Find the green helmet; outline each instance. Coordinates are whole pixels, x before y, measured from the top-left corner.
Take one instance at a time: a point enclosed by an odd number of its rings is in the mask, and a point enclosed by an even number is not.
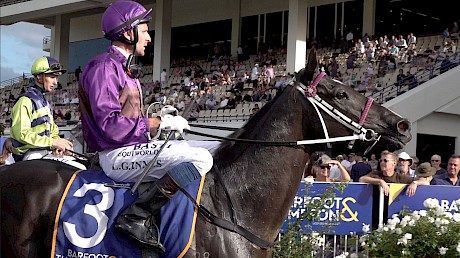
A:
[[[32,75],[37,75],[42,73],[49,74],[61,75],[65,73],[66,73],[67,70],[62,68],[64,67],[59,63],[59,61],[53,58],[49,57],[41,57],[37,59],[36,59],[31,68],[31,71]]]

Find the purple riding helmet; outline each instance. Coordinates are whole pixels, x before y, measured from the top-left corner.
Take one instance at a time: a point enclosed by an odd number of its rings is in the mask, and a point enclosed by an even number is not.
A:
[[[132,45],[136,44],[138,40],[131,41],[122,36],[123,33],[132,29],[136,29],[138,24],[148,22],[151,18],[150,14],[152,9],[147,10],[140,4],[136,2],[127,0],[122,0],[110,4],[104,13],[102,17],[102,28],[105,38],[112,41],[119,40],[125,43]],[[136,38],[137,40],[137,31],[135,31]]]

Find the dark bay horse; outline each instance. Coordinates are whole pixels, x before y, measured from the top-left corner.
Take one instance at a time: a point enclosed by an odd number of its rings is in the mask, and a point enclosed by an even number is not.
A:
[[[353,129],[341,122],[322,109],[316,110],[311,98],[305,98],[305,70],[301,70],[296,76],[296,81],[286,87],[250,119],[247,124],[230,136],[235,138],[256,140],[257,142],[224,141],[215,155],[215,166],[207,175],[205,185],[200,203],[218,217],[229,221],[233,221],[259,238],[268,242],[274,241],[287,215],[300,183],[304,169],[312,153],[316,151],[324,151],[327,146],[323,143],[300,146],[281,144],[277,146],[264,144],[259,142],[295,142],[301,140],[325,139],[325,132],[323,125],[328,128],[328,138],[354,135]],[[0,168],[2,251],[2,257],[49,257],[54,218],[59,199],[74,169],[55,162],[38,160],[18,163],[7,167]],[[351,88],[328,78],[322,78],[314,90],[323,101],[329,103],[331,109],[344,115],[356,124],[362,119],[362,126],[380,137],[379,143],[381,147],[390,150],[401,149],[410,139],[410,122],[376,103],[371,103],[363,96]],[[270,257],[272,248],[262,248],[252,243],[242,236],[211,224],[199,215],[196,227],[194,241],[185,257]],[[371,142],[357,143],[354,148],[366,148]]]

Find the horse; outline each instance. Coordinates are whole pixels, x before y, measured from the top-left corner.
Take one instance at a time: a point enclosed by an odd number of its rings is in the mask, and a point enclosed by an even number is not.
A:
[[[196,223],[193,241],[184,257],[271,257],[273,244],[286,217],[299,187],[305,169],[315,152],[329,149],[327,142],[335,144],[333,139],[358,141],[353,147],[356,152],[364,150],[377,140],[383,148],[390,150],[401,149],[411,138],[409,121],[363,96],[350,87],[328,77],[318,78],[312,85],[306,86],[306,72],[303,68],[277,95],[274,99],[267,103],[241,128],[224,140],[214,156],[214,167],[207,173],[201,199],[200,205],[220,220],[226,221],[227,226],[211,223],[208,216],[198,216]],[[54,218],[60,197],[74,170],[64,164],[41,160],[23,162],[0,168],[2,251],[2,257],[49,257]],[[318,138],[323,140],[315,143]]]

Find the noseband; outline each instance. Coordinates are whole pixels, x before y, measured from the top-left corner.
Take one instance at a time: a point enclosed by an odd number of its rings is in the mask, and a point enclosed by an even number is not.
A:
[[[350,149],[353,147],[355,140],[374,141],[374,143],[366,150],[365,155],[375,145],[380,138],[380,136],[371,129],[364,128],[363,126],[374,100],[373,98],[368,98],[358,123],[357,123],[322,99],[317,93],[317,86],[326,74],[325,72],[321,72],[309,86],[306,86],[299,81],[296,87],[307,98],[315,109],[321,122],[325,137],[325,139],[319,140],[313,140],[318,142],[327,143],[328,148],[331,148],[331,142],[346,141],[350,141],[348,148]],[[328,131],[326,125],[318,107],[320,108],[334,119],[353,131],[353,136],[329,138]],[[299,141],[298,144],[312,144],[312,141]]]

